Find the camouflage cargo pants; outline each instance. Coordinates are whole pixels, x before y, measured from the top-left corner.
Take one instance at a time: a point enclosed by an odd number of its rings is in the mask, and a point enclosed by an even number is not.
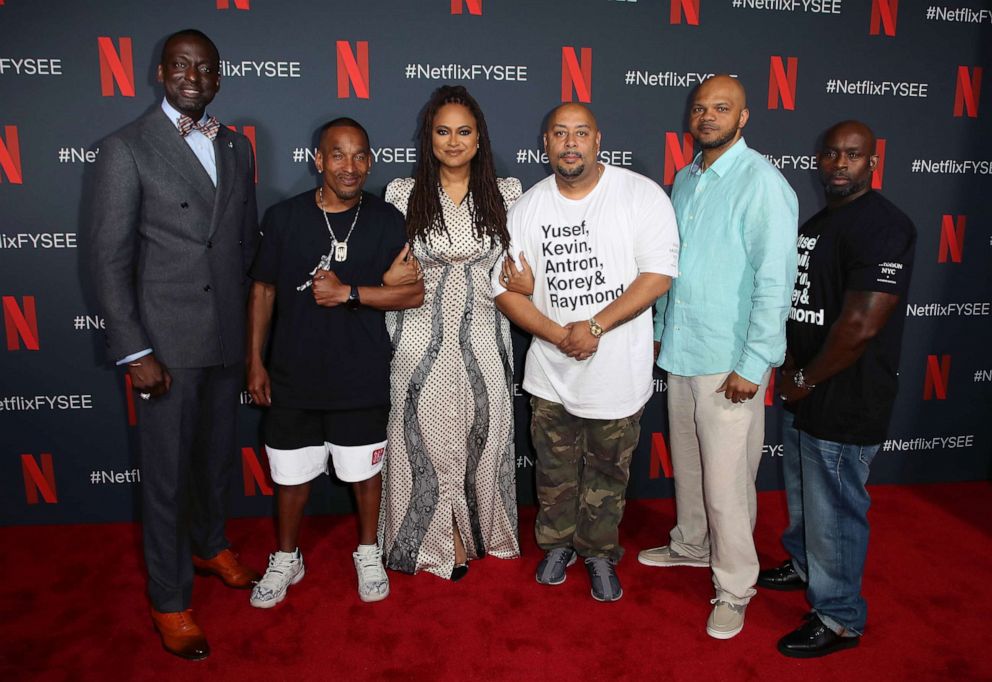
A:
[[[639,438],[642,409],[628,417],[611,420],[586,419],[569,414],[561,404],[533,396],[531,432],[537,455],[536,484],[539,507],[536,522],[536,543],[546,551],[554,548],[572,546],[580,556],[605,556],[617,561],[624,554],[618,538],[618,529],[623,513],[631,459]]]

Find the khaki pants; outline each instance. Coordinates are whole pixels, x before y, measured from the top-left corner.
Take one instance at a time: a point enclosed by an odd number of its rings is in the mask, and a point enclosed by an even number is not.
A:
[[[690,377],[669,374],[667,397],[670,426],[670,440],[676,497],[676,524],[670,534],[672,549],[685,556],[710,561],[717,598],[736,604],[746,604],[754,594],[759,565],[753,539],[756,516],[755,480],[764,441],[764,396],[768,381],[767,372],[754,398],[736,405],[716,390],[728,375],[722,374]]]

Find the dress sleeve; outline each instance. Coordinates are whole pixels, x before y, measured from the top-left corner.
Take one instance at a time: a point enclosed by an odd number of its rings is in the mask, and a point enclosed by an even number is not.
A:
[[[521,183],[517,178],[509,177],[507,178],[501,178],[497,179],[498,188],[504,200],[505,205],[508,211],[521,196],[523,192]]]
[[[405,216],[406,215],[409,199],[415,182],[413,178],[396,178],[387,185],[385,193],[385,201],[394,206]]]

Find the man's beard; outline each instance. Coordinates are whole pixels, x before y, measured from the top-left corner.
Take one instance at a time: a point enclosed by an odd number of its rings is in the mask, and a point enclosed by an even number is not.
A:
[[[585,165],[583,162],[578,165],[570,168],[559,164],[556,168],[557,173],[563,177],[568,178],[574,178],[579,176],[585,171]],[[576,153],[574,152],[564,152],[559,155],[560,160],[565,154]],[[583,158],[581,154],[579,158]]]
[[[846,185],[837,186],[830,183],[830,177],[823,182],[826,195],[834,197],[846,197],[861,191],[867,188],[871,178],[867,178],[862,181],[858,182],[851,181]]]
[[[569,168],[559,164],[556,169],[558,174],[566,178],[574,178],[579,176],[585,171],[585,164],[580,164],[580,165]]]
[[[331,186],[331,190],[338,199],[342,201],[349,201],[359,196],[363,190],[364,183],[360,183],[356,188],[352,190],[345,189],[334,186]]]
[[[722,137],[710,142],[705,142],[699,141],[700,147],[703,149],[710,149],[719,148],[725,145],[729,142],[733,140],[737,133],[737,130],[732,130]]]

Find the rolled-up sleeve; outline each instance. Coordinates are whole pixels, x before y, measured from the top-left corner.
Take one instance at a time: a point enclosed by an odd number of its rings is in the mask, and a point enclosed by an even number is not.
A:
[[[759,384],[767,370],[782,363],[785,353],[785,324],[791,304],[791,297],[796,277],[797,261],[798,202],[795,194],[785,181],[777,177],[761,177],[746,213],[743,226],[743,238],[748,261],[754,273],[754,286],[750,304],[749,322],[744,347],[735,369],[736,373],[748,381]]]

